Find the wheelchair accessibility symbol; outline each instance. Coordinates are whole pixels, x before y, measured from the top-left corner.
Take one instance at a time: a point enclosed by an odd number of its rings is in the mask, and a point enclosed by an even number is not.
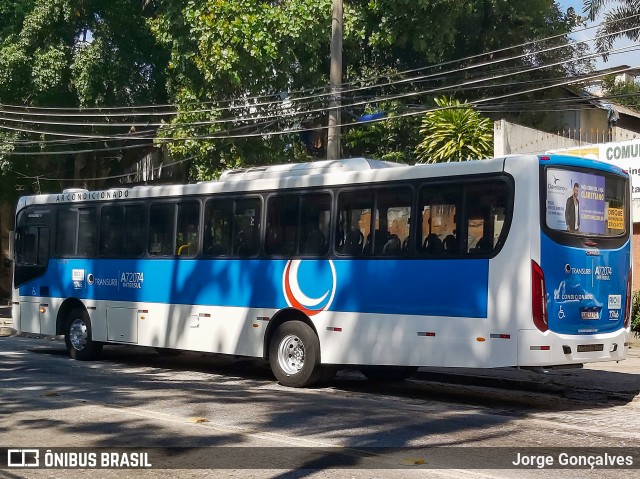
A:
[[[562,306],[560,306],[559,309],[557,316],[558,316],[558,319],[564,319],[565,317],[565,313],[562,308]]]

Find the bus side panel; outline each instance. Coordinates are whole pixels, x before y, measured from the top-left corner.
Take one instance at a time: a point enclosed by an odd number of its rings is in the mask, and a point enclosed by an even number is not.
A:
[[[444,367],[483,367],[487,360],[487,345],[474,339],[485,334],[486,328],[486,318],[431,316],[386,315],[339,312],[323,312],[313,317],[321,344],[321,359],[323,363],[334,364],[429,366]]]
[[[259,357],[263,357],[263,337],[268,324],[264,319],[273,316],[276,310],[257,309],[234,307],[221,307],[202,305],[193,305],[138,303],[138,341],[139,345],[238,355]]]
[[[490,260],[488,298],[489,308],[486,335],[487,358],[480,367],[493,367],[514,366],[518,364],[518,350],[517,339],[519,330],[533,327],[531,316],[531,268],[532,250],[540,249],[536,239],[538,211],[538,182],[530,180],[537,177],[537,161],[527,161],[522,157],[505,159],[505,172],[513,176],[515,185],[512,221],[506,242],[498,255]]]
[[[20,324],[18,329],[23,332],[40,334],[42,332],[41,327],[41,319],[39,311],[40,305],[40,299],[34,299],[32,300],[20,301],[19,305],[20,317]]]

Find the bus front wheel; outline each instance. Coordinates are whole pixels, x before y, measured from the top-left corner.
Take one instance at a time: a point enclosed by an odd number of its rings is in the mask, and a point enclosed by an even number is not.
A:
[[[269,360],[272,371],[281,385],[292,387],[304,387],[311,386],[323,379],[323,370],[320,365],[320,346],[318,338],[314,331],[306,323],[299,321],[287,321],[279,326],[275,332],[269,344]]]
[[[83,361],[96,359],[102,350],[103,344],[93,341],[91,323],[88,313],[84,310],[80,309],[74,309],[68,316],[65,327],[65,342],[69,355],[74,359]]]

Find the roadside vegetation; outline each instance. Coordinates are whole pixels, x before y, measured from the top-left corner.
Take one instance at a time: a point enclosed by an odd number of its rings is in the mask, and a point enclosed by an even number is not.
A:
[[[5,0],[0,6],[0,182],[0,196],[11,201],[16,195],[52,191],[71,186],[102,188],[123,183],[122,175],[160,148],[176,167],[164,160],[163,173],[181,167],[184,181],[208,180],[229,168],[322,158],[330,95],[327,89],[330,57],[331,0],[238,1],[200,0],[86,0]],[[416,148],[426,139],[420,128],[425,112],[436,107],[435,98],[446,96],[462,103],[502,95],[523,101],[543,98],[551,92],[521,93],[530,84],[543,84],[590,71],[592,61],[583,57],[585,45],[571,41],[570,32],[584,20],[572,9],[563,12],[554,0],[451,0],[429,1],[344,1],[343,86],[342,90],[343,156],[363,156],[410,163],[417,162]],[[527,125],[545,121],[538,111],[509,109],[500,114],[514,121],[527,117]],[[496,56],[486,52],[497,52],[509,60],[493,65]],[[446,153],[438,159],[444,162],[456,156]]]

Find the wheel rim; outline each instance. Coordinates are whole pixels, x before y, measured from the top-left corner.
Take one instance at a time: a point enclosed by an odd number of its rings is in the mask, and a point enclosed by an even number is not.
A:
[[[72,345],[76,350],[80,350],[84,349],[88,339],[88,332],[86,323],[81,319],[77,319],[72,322],[70,327],[69,334],[69,338]]]
[[[286,374],[293,375],[299,372],[303,368],[305,359],[305,348],[303,343],[299,337],[295,335],[288,335],[281,340],[278,350],[278,361],[279,365]]]

